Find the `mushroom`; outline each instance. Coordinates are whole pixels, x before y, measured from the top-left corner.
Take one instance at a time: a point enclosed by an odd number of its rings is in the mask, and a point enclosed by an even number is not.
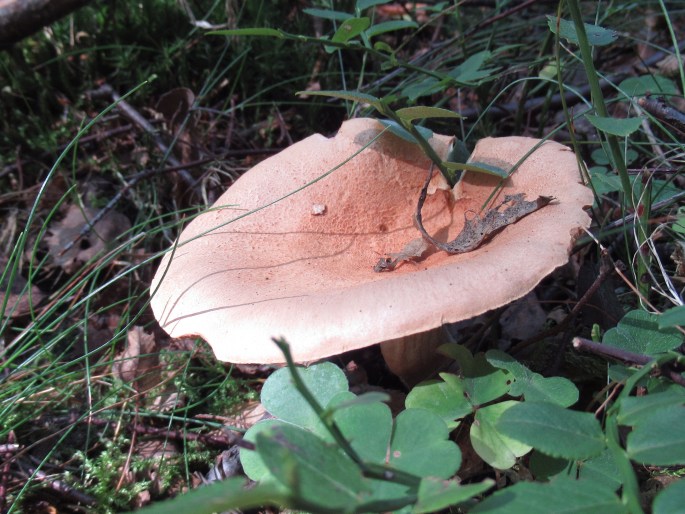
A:
[[[236,363],[282,363],[285,359],[271,338],[284,336],[296,362],[312,361],[379,343],[390,369],[410,384],[424,377],[422,368],[433,365],[441,325],[471,318],[524,296],[555,268],[567,262],[572,242],[590,220],[583,208],[593,202],[592,192],[580,182],[576,157],[565,145],[523,137],[485,138],[478,143],[470,160],[509,169],[533,150],[490,201],[501,201],[506,194],[525,193],[527,197],[554,196],[555,202],[505,228],[476,250],[455,256],[434,249],[425,253],[418,262],[405,262],[390,273],[376,273],[373,268],[379,257],[399,250],[420,235],[413,222],[418,196],[431,163],[418,147],[390,133],[375,119],[354,119],[344,123],[335,138],[313,135],[255,166],[238,179],[208,211],[195,218],[182,232],[175,250],[166,254],[152,282],[152,308],[162,327],[173,337],[200,336],[210,344],[219,360]],[[461,231],[467,211],[478,213],[500,181],[496,176],[466,172],[458,199],[439,174],[435,175],[422,211],[425,228],[438,240],[451,240]],[[451,137],[434,135],[430,142],[440,157],[446,158]],[[312,216],[312,205],[326,205],[323,215]]]

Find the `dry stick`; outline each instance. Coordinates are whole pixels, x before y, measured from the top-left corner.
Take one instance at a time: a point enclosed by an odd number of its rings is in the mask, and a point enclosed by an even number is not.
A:
[[[600,272],[590,287],[580,299],[566,317],[557,325],[540,333],[535,336],[516,345],[510,349],[510,353],[514,355],[526,348],[549,337],[551,337],[566,329],[571,322],[576,318],[582,308],[592,297],[606,280],[618,269],[625,269],[625,267],[619,260],[614,264],[612,264],[607,252],[603,249],[602,258],[602,263],[600,266]]]
[[[643,366],[654,360],[653,357],[628,351],[622,349],[599,343],[580,337],[575,337],[572,342],[573,347],[577,350],[595,354],[603,357],[621,361],[623,363]],[[685,387],[685,379],[682,375],[683,367],[675,363],[669,363],[661,368],[661,373],[674,382]]]
[[[68,497],[72,500],[85,505],[94,505],[98,502],[95,498],[85,493],[80,491],[63,481],[51,479],[45,472],[34,468],[28,468],[26,473],[27,477],[33,477],[35,480],[46,483],[50,488],[64,496]]]
[[[188,186],[194,189],[197,187],[196,182],[188,170],[184,168],[180,161],[170,154],[170,149],[162,139],[158,132],[151,123],[126,101],[121,99],[120,95],[108,84],[103,84],[101,87],[91,93],[91,96],[107,96],[111,97],[113,101],[118,102],[117,109],[135,125],[147,133],[151,136],[155,144],[167,158],[168,162],[175,166],[180,166],[178,173]],[[195,191],[196,195],[199,192]]]
[[[162,427],[151,427],[137,423],[126,427],[127,430],[144,436],[161,437],[181,441],[196,441],[211,446],[226,448],[236,443],[242,437],[236,432],[232,431],[226,435],[217,435],[189,432],[176,429],[170,429]],[[94,426],[104,426],[111,424],[111,420],[96,418],[91,418],[88,423]]]
[[[139,113],[127,102],[118,95],[109,84],[105,84],[89,94],[93,97],[104,96],[110,96],[114,102],[118,102],[117,109],[136,126],[148,133],[162,153],[166,155],[168,161],[183,179],[194,191],[197,196],[201,198],[201,193],[198,188],[195,180],[187,169],[188,165],[183,164],[170,154],[170,150],[152,124]],[[60,252],[60,256],[64,254],[93,229],[94,225],[104,217],[132,186],[136,184],[144,176],[140,176],[137,180],[133,180],[120,189],[114,197],[89,221],[84,226],[77,237],[68,243]]]
[[[659,97],[653,99],[648,97],[643,97],[638,100],[638,105],[661,121],[673,127],[682,134],[685,134],[685,114],[667,104],[663,98]]]

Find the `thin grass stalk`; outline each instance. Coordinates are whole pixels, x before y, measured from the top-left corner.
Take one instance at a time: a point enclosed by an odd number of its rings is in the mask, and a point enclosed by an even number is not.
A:
[[[609,117],[593,60],[592,51],[585,29],[578,0],[568,0],[567,4],[574,23],[582,60],[586,73],[591,92],[592,103],[598,115],[602,117]],[[624,158],[619,145],[617,137],[611,134],[605,134],[609,145],[613,164],[619,176],[624,195],[629,208],[633,208],[635,203],[630,180]]]
[[[575,27],[582,60],[591,90],[592,103],[598,115],[605,118],[609,117],[592,56],[592,50],[586,34],[578,0],[568,0],[568,5]],[[629,209],[635,209],[637,203],[628,173],[624,157],[621,151],[618,138],[611,134],[605,133],[613,165],[619,176],[623,193],[623,197]],[[650,265],[649,255],[645,255],[637,260],[635,274],[636,285],[642,296],[648,297],[650,287],[649,283],[642,282],[641,277],[646,276]],[[647,239],[649,212],[646,217],[636,215],[638,237],[636,243],[639,252]]]

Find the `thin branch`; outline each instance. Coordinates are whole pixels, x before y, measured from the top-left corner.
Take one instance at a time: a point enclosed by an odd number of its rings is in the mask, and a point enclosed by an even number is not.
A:
[[[626,364],[644,366],[655,360],[654,357],[632,352],[604,344],[597,343],[591,340],[579,337],[575,337],[572,342],[573,347],[577,350],[595,354],[602,357],[620,361]],[[685,387],[685,377],[682,376],[683,368],[676,360],[663,365],[660,369],[661,373],[668,378],[679,385]]]
[[[682,112],[667,104],[663,98],[659,97],[655,98],[643,97],[638,100],[638,105],[658,119],[666,124],[668,124],[682,134],[685,134],[685,114]]]
[[[149,121],[143,116],[130,104],[126,100],[121,100],[121,96],[108,84],[104,84],[90,94],[94,97],[101,96],[109,96],[113,101],[118,102],[117,109],[136,126],[151,136],[155,144],[173,166],[179,166],[178,175],[192,188],[196,188],[196,182],[188,170],[184,168],[180,161],[173,156],[169,147],[162,139],[159,133]],[[195,191],[200,197],[199,191]]]

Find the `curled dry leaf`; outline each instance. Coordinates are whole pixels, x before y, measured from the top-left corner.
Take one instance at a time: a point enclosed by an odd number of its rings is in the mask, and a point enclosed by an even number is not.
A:
[[[52,224],[49,230],[50,235],[46,239],[49,252],[54,262],[68,273],[74,273],[80,265],[87,262],[106,249],[113,240],[130,228],[130,222],[125,216],[115,211],[109,211],[98,221],[92,225],[90,231],[81,237],[82,230],[88,226],[98,213],[98,210],[87,207],[82,208],[78,205],[72,204],[69,208],[65,217],[59,222]],[[77,242],[65,250],[73,241]]]
[[[242,472],[242,468],[239,457],[239,446],[234,446],[227,450],[220,453],[215,460],[215,464],[203,478],[203,483],[210,483],[223,480],[237,475]]]
[[[379,260],[373,268],[375,272],[392,271],[399,265],[404,262],[420,259],[429,248],[429,243],[422,238],[416,238],[407,243],[403,249],[400,252],[387,254],[388,256],[380,258]]]
[[[173,150],[181,162],[185,163],[197,159],[196,128],[196,119],[189,115],[196,98],[192,90],[184,87],[179,87],[171,90],[161,96],[156,106],[156,110],[162,114],[170,132],[176,140]]]
[[[157,345],[153,334],[146,334],[142,327],[136,326],[128,332],[126,348],[123,353],[119,355],[112,365],[112,371],[115,376],[124,382],[133,384],[137,391],[141,392],[155,386],[160,381],[159,374],[159,357],[156,351]]]
[[[431,180],[433,170],[431,165],[428,176],[419,196],[415,218],[417,226],[424,238],[441,250],[451,254],[460,254],[469,252],[477,248],[499,231],[511,224],[549,204],[555,197],[539,196],[535,201],[524,201],[525,193],[518,193],[504,196],[504,200],[494,207],[486,211],[482,218],[478,213],[472,212],[473,218],[468,217],[468,212],[464,212],[464,225],[461,231],[453,241],[445,243],[438,241],[428,234],[423,225],[421,211],[426,198],[428,186]],[[506,206],[503,210],[499,209]]]

